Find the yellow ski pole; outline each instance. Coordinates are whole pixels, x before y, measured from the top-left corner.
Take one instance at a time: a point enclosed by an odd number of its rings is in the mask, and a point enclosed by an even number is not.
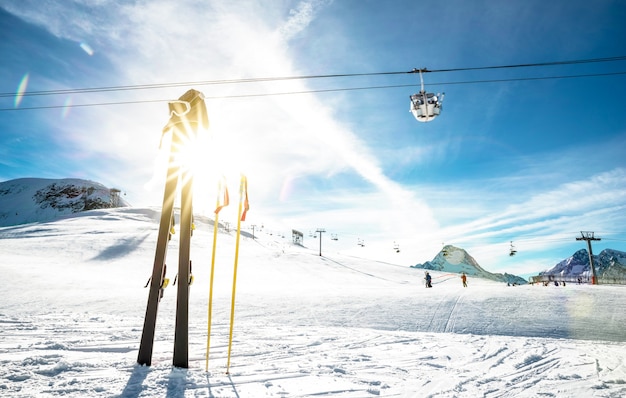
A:
[[[216,207],[214,221],[214,228],[213,241],[212,254],[210,278],[210,284],[208,304],[208,314],[207,337],[207,343],[205,365],[205,371],[208,372],[208,368],[210,344],[212,317],[212,304],[214,280],[215,261],[216,251],[216,243],[219,226],[219,212],[221,209],[229,204],[228,190],[227,189],[224,177],[218,184],[218,189]],[[221,203],[220,200],[223,192],[223,200]]]
[[[231,304],[230,327],[229,335],[228,354],[226,369],[226,373],[229,374],[229,370],[231,357],[232,339],[233,335],[234,315],[235,306],[236,286],[238,263],[239,247],[241,227],[241,221],[245,220],[246,213],[249,207],[248,205],[247,188],[247,178],[243,175],[241,176],[240,191],[240,196],[238,212],[238,216],[236,242],[233,282]],[[245,205],[245,209],[242,214],[242,209]]]

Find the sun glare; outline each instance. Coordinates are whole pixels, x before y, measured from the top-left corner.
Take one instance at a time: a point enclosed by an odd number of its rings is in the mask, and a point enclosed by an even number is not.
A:
[[[209,137],[204,146],[207,150],[199,159],[197,168],[201,182],[198,187],[203,198],[208,198],[212,201],[217,190],[218,182],[223,181],[234,199],[239,188],[240,178],[242,174],[247,174],[247,171],[238,157],[237,152],[237,148],[222,140],[217,137]]]
[[[197,134],[187,137],[183,137],[180,144],[172,148],[173,153],[170,159],[168,149],[171,144],[171,133],[166,134],[162,143],[164,152],[162,158],[165,163],[173,162],[172,164],[182,176],[184,171],[190,171],[188,175],[193,177],[194,205],[194,211],[204,214],[211,214],[215,209],[215,199],[217,194],[219,182],[225,179],[229,191],[233,193],[238,192],[239,179],[243,171],[239,168],[239,164],[233,156],[235,148],[227,148],[224,142],[217,143],[209,131],[201,129]],[[161,164],[160,169],[164,171],[168,166]],[[178,181],[180,186],[186,181]]]
[[[208,116],[202,123],[187,125],[185,116],[190,110],[188,106],[184,107],[178,103],[186,104],[182,96],[178,101],[171,101],[170,106],[171,117],[161,141],[159,159],[155,165],[154,182],[160,181],[159,185],[165,183],[163,177],[173,172],[178,180],[178,187],[175,200],[180,202],[180,194],[181,188],[186,182],[183,178],[193,178],[193,201],[194,213],[208,216],[212,216],[216,208],[221,184],[226,187],[234,201],[238,195],[242,175],[248,176],[248,171],[254,175],[254,170],[246,170],[247,166],[254,161],[250,157],[250,147],[246,148],[246,141],[239,140],[237,135],[229,134],[228,129],[222,130],[217,126],[212,126]],[[220,217],[236,217],[238,207],[231,205],[220,212]],[[194,121],[198,114],[194,114],[190,120]],[[185,94],[193,93],[191,90]]]

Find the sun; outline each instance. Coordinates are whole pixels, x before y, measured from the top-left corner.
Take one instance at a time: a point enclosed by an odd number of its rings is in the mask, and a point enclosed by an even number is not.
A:
[[[199,129],[196,135],[185,136],[171,159],[175,166],[181,170],[181,177],[185,175],[193,179],[193,195],[194,211],[203,214],[211,214],[215,209],[216,198],[219,194],[219,185],[224,183],[233,196],[238,190],[241,175],[245,174],[242,165],[237,156],[237,148],[235,143],[216,135],[210,130]],[[229,209],[225,209],[226,213],[230,213]]]
[[[225,186],[231,197],[235,197],[240,189],[240,185],[243,176],[247,176],[246,166],[254,161],[246,153],[246,149],[251,149],[238,136],[220,128],[218,121],[215,127],[210,122],[210,115],[197,110],[193,113],[194,108],[189,106],[181,99],[170,104],[171,117],[165,129],[161,144],[161,169],[168,169],[167,175],[173,175],[179,179],[177,183],[178,188],[176,196],[180,197],[180,187],[191,181],[193,186],[193,203],[194,213],[209,215],[213,213],[221,190],[220,186]],[[230,213],[232,209],[225,209],[226,214]],[[189,124],[187,118],[187,114],[191,115]],[[192,94],[200,96],[195,90]],[[193,101],[197,101],[195,96]]]

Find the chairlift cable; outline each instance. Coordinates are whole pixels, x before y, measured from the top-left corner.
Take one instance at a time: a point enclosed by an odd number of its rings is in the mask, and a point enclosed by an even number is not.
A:
[[[414,84],[404,84],[400,85],[394,85],[372,86],[341,88],[284,92],[253,94],[246,94],[215,96],[205,96],[204,100],[232,99],[243,98],[265,97],[285,95],[295,95],[334,92],[400,88],[409,87],[414,87]],[[494,83],[500,83],[522,81],[532,81],[576,78],[614,76],[619,75],[626,75],[626,71],[588,74],[570,75],[564,75],[537,77],[511,78],[507,79],[475,80],[452,82],[437,82],[426,84],[424,86],[445,85],[479,84]],[[121,105],[139,104],[165,102],[172,102],[171,98],[166,99],[141,100],[125,101],[118,101],[78,104],[53,105],[13,108],[0,108],[0,111],[11,111],[68,108],[100,106]],[[16,93],[0,93],[0,98],[9,96],[14,97]],[[31,93],[24,93],[23,96],[36,95]],[[89,91],[80,91],[76,93],[84,93]]]
[[[230,79],[183,82],[154,83],[148,84],[111,86],[84,88],[53,90],[47,90],[26,92],[21,95],[26,96],[71,94],[117,91],[119,91],[168,88],[195,85],[193,86],[228,84],[232,84],[264,82],[329,78],[392,75],[415,73],[420,71],[432,73],[443,72],[451,72],[477,70],[506,69],[516,68],[539,67],[562,65],[570,65],[609,62],[622,61],[626,60],[626,55],[621,56],[563,61],[558,61],[534,63],[473,67],[438,69],[431,70],[424,68],[407,71],[374,72],[339,74],[311,75],[293,76],[249,78]],[[0,93],[0,97],[12,97],[16,95],[13,91],[9,93]]]
[[[611,57],[564,61],[558,61],[538,63],[533,63],[508,65],[477,67],[457,68],[449,69],[429,70],[426,72],[451,72],[462,71],[479,70],[502,69],[516,68],[533,67],[553,66],[560,65],[568,65],[581,64],[605,62],[623,61],[626,60],[626,56],[617,56],[615,57]]]

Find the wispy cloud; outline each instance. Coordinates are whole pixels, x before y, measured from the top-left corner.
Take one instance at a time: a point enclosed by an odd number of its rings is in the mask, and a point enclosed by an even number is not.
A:
[[[280,28],[279,31],[282,37],[288,40],[307,28],[307,27],[315,17],[317,12],[318,12],[332,2],[332,0],[315,0],[311,1],[301,1],[295,8],[290,10],[289,17]]]
[[[510,204],[506,206],[502,203],[492,210],[482,209],[483,214],[475,217],[472,221],[443,228],[442,233],[451,242],[456,242],[461,245],[486,246],[512,240],[532,240],[534,244],[543,240],[550,241],[554,239],[562,240],[568,236],[572,239],[581,229],[587,229],[611,232],[617,232],[615,227],[626,220],[626,216],[621,215],[626,204],[626,169],[618,168],[607,172],[603,172],[582,180],[568,181],[555,186],[549,190],[532,193],[528,196],[513,197],[509,199]],[[535,244],[530,250],[540,250],[546,248]]]
[[[109,57],[127,77],[121,81],[138,82],[199,80],[214,76],[232,78],[249,76],[298,75],[288,54],[286,41],[303,31],[330,1],[301,2],[287,13],[286,19],[259,19],[258,13],[272,14],[253,5],[245,8],[227,3],[208,5],[202,2],[173,3],[156,1],[140,6],[102,7],[103,14],[96,20],[76,17],[83,9],[55,4],[46,15],[29,11],[26,17],[46,26],[56,35],[99,44],[103,49],[92,49]],[[237,169],[251,174],[251,186],[257,181],[267,189],[259,195],[261,200],[273,200],[287,181],[312,175],[331,176],[348,172],[359,176],[385,197],[377,199],[395,208],[412,209],[417,201],[411,192],[387,177],[370,149],[348,128],[333,119],[333,110],[312,95],[276,97],[264,101],[254,99],[240,102],[208,101],[214,140],[210,143],[222,146],[221,151],[231,154],[230,163],[236,163]],[[95,124],[91,120],[89,140],[74,135],[71,141],[95,150],[118,152],[143,146],[146,152],[155,154],[154,139],[148,139],[150,133],[158,136],[157,126],[165,117],[155,117],[157,106],[151,106],[145,112],[136,107],[101,110],[96,116],[103,119]],[[260,93],[279,90],[307,91],[306,83],[298,81],[255,85],[253,89]],[[200,87],[205,93],[218,94],[233,93],[235,87]],[[422,203],[419,216],[430,225],[436,225]],[[173,90],[167,90],[159,95],[174,98],[179,95]],[[116,49],[115,53],[106,51],[107,43]],[[351,187],[347,186],[342,194],[352,195]],[[136,98],[138,93],[124,93]],[[129,110],[134,115],[131,119],[127,117]],[[93,136],[107,139],[94,141]],[[315,206],[328,206],[326,202]]]
[[[625,138],[590,149],[575,146],[528,155],[493,133],[494,124],[512,91],[510,85],[467,97],[484,104],[479,112],[463,112],[467,102],[458,99],[444,111],[461,114],[462,122],[424,127],[426,138],[409,140],[382,148],[370,136],[377,134],[339,114],[338,109],[355,110],[355,118],[365,115],[358,100],[381,101],[377,93],[355,96],[340,93],[330,98],[312,94],[264,96],[269,93],[308,91],[314,84],[303,79],[242,84],[191,84],[186,87],[72,95],[71,104],[176,99],[190,87],[206,94],[211,130],[197,142],[205,163],[196,180],[196,209],[211,211],[218,176],[225,174],[234,192],[240,173],[248,174],[251,206],[250,221],[283,228],[325,227],[347,235],[353,247],[356,237],[383,242],[366,248],[388,247],[395,240],[403,247],[401,256],[409,262],[434,256],[443,242],[462,245],[497,262],[511,240],[532,237],[550,239],[583,228],[608,229],[616,220],[623,223],[626,181],[622,150]],[[113,85],[126,85],[301,75],[302,60],[294,58],[292,45],[305,35],[315,36],[315,22],[337,3],[321,0],[292,2],[168,0],[128,3],[110,0],[65,2],[28,0],[4,6],[10,11],[60,37],[80,44],[89,43],[89,61],[104,60],[110,64],[110,75],[102,78]],[[82,171],[103,183],[128,191],[127,200],[136,205],[159,205],[162,197],[166,148],[158,148],[161,130],[168,118],[166,102],[71,109],[48,120],[57,132],[52,139],[63,144],[69,154],[105,160]],[[479,152],[485,157],[477,174],[467,173],[422,183],[419,172],[462,161]],[[394,129],[397,121],[377,118],[376,122]],[[257,93],[258,97],[225,98],[225,96]],[[350,48],[347,38],[337,37],[344,50]],[[224,210],[223,218],[232,217],[233,206]],[[332,22],[340,28],[341,19],[335,15]],[[61,82],[43,81],[57,89]],[[410,119],[405,96],[403,112]],[[477,148],[488,148],[496,153],[472,150]],[[90,80],[74,83],[90,86]],[[466,16],[456,11],[461,22]],[[315,51],[325,51],[320,44]],[[510,132],[498,131],[501,137]]]

